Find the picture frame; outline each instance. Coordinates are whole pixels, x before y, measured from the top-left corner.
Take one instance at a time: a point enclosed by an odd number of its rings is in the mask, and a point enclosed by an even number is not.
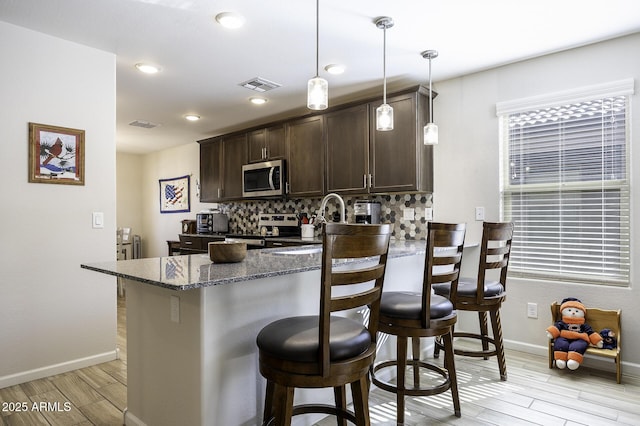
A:
[[[186,175],[179,177],[159,180],[160,190],[160,212],[165,213],[190,212],[190,175]]]
[[[76,185],[85,185],[85,131],[83,130],[44,124],[29,122],[29,173],[28,182],[33,183],[42,183]]]

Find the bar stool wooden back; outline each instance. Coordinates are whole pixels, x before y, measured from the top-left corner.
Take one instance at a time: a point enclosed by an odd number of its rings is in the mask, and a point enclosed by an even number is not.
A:
[[[454,350],[455,355],[474,357],[482,357],[486,359],[491,356],[497,357],[501,381],[506,381],[507,376],[500,316],[500,308],[506,297],[506,279],[514,227],[513,223],[508,222],[498,223],[484,222],[478,272],[477,278],[460,278],[456,291],[452,292],[447,284],[434,285],[435,294],[450,297],[457,311],[478,311],[479,323],[479,333],[467,332],[454,332],[454,338],[467,338],[480,340],[482,344],[482,350],[463,349],[459,348]],[[493,335],[488,334],[487,311],[490,315]],[[442,345],[437,343],[434,350],[434,356],[437,357]],[[487,276],[488,272],[492,277]]]
[[[421,292],[384,292],[381,301],[379,331],[397,337],[396,359],[377,363],[372,367],[371,381],[380,388],[397,394],[397,424],[404,424],[405,396],[426,396],[438,394],[451,389],[455,415],[461,417],[452,341],[453,327],[457,320],[457,315],[452,303],[446,298],[432,293],[432,285],[439,283],[449,283],[454,291],[457,286],[465,236],[466,224],[447,224],[429,222],[428,227],[424,273]],[[420,337],[442,337],[445,351],[444,368],[420,360]],[[394,366],[396,370],[396,384],[382,380],[382,370]],[[421,372],[434,373],[439,380],[421,384]],[[408,388],[406,381],[407,364],[413,367],[413,386]],[[410,337],[412,342],[412,359],[407,361],[407,344]]]
[[[291,317],[278,320],[264,327],[257,336],[257,345],[259,349],[259,370],[267,380],[264,416],[264,424],[290,425],[292,416],[300,414],[323,413],[337,416],[339,425],[345,425],[347,420],[359,425],[370,425],[368,404],[369,386],[368,371],[375,358],[379,310],[391,231],[390,224],[373,225],[328,223],[323,226],[323,247],[319,305],[319,315]],[[293,406],[294,388],[321,388],[334,387],[335,406],[323,405],[309,405]],[[368,324],[335,313],[369,306],[369,320]],[[347,383],[351,386],[354,408],[353,412],[346,410],[346,387]],[[337,259],[356,259],[373,257],[372,259],[350,264],[348,269],[341,268]]]

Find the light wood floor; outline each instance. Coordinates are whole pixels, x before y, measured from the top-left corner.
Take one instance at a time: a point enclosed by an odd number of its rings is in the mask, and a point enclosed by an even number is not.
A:
[[[561,425],[565,426],[588,425],[640,425],[640,381],[623,378],[623,384],[616,384],[614,372],[603,372],[583,367],[573,372],[549,369],[546,358],[515,351],[507,351],[508,381],[500,382],[495,359],[486,360],[456,357],[462,414],[461,418],[455,418],[449,392],[437,396],[407,398],[406,425]],[[122,359],[6,388],[0,390],[0,402],[3,408],[0,418],[0,425],[50,425],[54,426],[87,425],[117,426],[122,424],[122,413],[126,405],[126,317],[123,298],[118,298],[118,345]],[[371,395],[370,406],[372,425],[383,426],[395,425],[395,395],[374,388]],[[26,402],[29,409],[25,412],[6,411],[6,403]],[[59,403],[60,410],[32,410],[34,403]],[[335,420],[328,418],[318,423],[317,426],[335,425]],[[71,404],[65,412],[65,402]]]

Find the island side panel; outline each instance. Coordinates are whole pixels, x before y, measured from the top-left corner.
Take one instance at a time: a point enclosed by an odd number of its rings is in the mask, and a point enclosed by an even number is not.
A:
[[[200,306],[201,292],[197,290],[178,292],[134,281],[126,280],[127,338],[127,373],[128,379],[126,424],[155,426],[190,425],[204,424],[201,417],[201,323]],[[171,317],[171,295],[179,298],[179,322],[172,322]]]
[[[317,314],[319,309],[320,281],[320,271],[318,270],[205,288],[203,302],[204,323],[203,346],[203,394],[204,424],[245,425],[261,424],[262,418],[264,395],[266,383],[259,372],[256,336],[263,327],[274,320],[288,316]],[[331,390],[296,390],[296,401],[310,402],[314,400],[329,403],[334,399]],[[317,420],[325,416],[317,416]]]

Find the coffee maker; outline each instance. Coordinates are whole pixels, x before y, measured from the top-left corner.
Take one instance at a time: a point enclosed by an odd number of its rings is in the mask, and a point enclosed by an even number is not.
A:
[[[357,200],[354,204],[355,223],[372,224],[380,224],[381,207],[380,203],[376,201],[364,200]]]

